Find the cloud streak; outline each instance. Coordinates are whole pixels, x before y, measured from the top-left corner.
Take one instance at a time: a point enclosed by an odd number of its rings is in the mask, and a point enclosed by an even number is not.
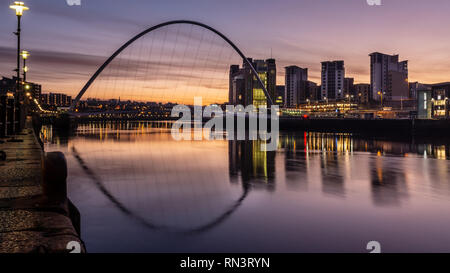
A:
[[[432,4],[425,1],[413,0],[388,1],[381,7],[375,8],[367,6],[363,0],[282,1],[278,2],[265,0],[253,1],[182,1],[106,0],[84,1],[82,7],[69,7],[63,1],[42,0],[30,2],[31,11],[24,16],[23,45],[31,52],[29,80],[42,83],[44,90],[63,92],[75,94],[109,55],[131,37],[150,26],[173,19],[191,19],[210,24],[231,38],[247,56],[263,59],[270,57],[271,47],[277,62],[278,85],[284,83],[284,66],[295,65],[308,68],[310,79],[316,82],[320,81],[320,61],[341,59],[345,61],[347,76],[355,78],[356,82],[369,82],[369,52],[378,51],[390,54],[398,53],[402,59],[410,59],[410,80],[431,83],[449,80],[450,54],[450,37],[446,26],[450,25],[450,19],[446,14],[450,6],[450,1],[436,0]],[[125,82],[127,78],[142,80],[168,82],[176,78],[187,86],[195,84],[206,88],[208,82],[218,82],[214,86],[224,86],[218,81],[227,77],[228,65],[243,63],[217,36],[192,26],[171,26],[144,37],[130,48],[101,75],[100,80],[110,78]],[[11,33],[15,26],[15,18],[5,9],[0,11],[0,17],[5,18],[0,28],[0,73],[10,77],[15,66],[14,37]],[[261,20],[260,14],[271,15],[269,20]],[[153,52],[149,50],[153,42]]]

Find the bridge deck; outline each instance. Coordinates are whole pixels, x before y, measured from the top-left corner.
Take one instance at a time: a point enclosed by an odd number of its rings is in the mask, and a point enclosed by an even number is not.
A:
[[[0,252],[4,253],[19,252],[64,252],[69,241],[81,241],[73,226],[72,222],[68,216],[67,204],[59,205],[48,205],[41,189],[43,151],[30,126],[20,134],[15,136],[13,141],[9,138],[0,138],[0,151],[6,152],[6,161],[0,161]]]

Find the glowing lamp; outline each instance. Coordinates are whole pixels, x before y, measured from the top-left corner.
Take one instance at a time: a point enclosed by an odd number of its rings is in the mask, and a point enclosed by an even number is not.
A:
[[[22,58],[25,60],[30,56],[30,53],[27,51],[23,50],[21,53]]]
[[[10,8],[16,11],[16,15],[18,16],[22,16],[24,11],[30,9],[26,6],[25,6],[24,2],[16,1],[15,1],[13,5],[10,5]]]

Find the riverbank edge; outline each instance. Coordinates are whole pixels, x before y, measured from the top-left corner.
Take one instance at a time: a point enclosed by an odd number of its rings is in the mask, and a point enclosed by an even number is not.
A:
[[[39,129],[29,116],[24,129],[21,133],[4,138],[0,148],[6,152],[6,160],[1,163],[1,167],[5,174],[0,182],[0,188],[3,194],[0,199],[0,216],[2,224],[0,226],[0,253],[67,253],[72,251],[81,252],[87,252],[81,238],[80,213],[67,196],[67,166],[64,156],[60,153],[46,153],[42,142],[39,137]],[[68,242],[75,242],[76,247],[68,247]],[[8,170],[12,173],[7,175]]]

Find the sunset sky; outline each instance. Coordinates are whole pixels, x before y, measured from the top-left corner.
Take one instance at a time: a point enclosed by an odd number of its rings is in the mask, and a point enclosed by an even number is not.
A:
[[[450,81],[450,0],[382,0],[382,6],[369,6],[365,0],[244,0],[234,1],[202,0],[167,0],[163,1],[133,0],[82,0],[82,6],[68,6],[65,0],[29,0],[25,3],[31,8],[23,17],[23,47],[32,53],[29,63],[31,69],[28,79],[42,84],[44,92],[62,92],[75,95],[101,63],[128,39],[146,28],[168,20],[185,19],[200,21],[217,29],[229,37],[247,56],[262,59],[269,58],[271,54],[277,60],[278,84],[284,84],[284,66],[295,65],[309,68],[309,79],[319,83],[320,75],[320,61],[344,59],[347,77],[354,77],[357,83],[369,82],[369,53],[376,51],[389,54],[400,54],[400,60],[409,60],[409,70],[410,80],[431,83]],[[15,66],[15,37],[16,17],[8,7],[13,0],[0,0],[0,75],[11,77]]]

